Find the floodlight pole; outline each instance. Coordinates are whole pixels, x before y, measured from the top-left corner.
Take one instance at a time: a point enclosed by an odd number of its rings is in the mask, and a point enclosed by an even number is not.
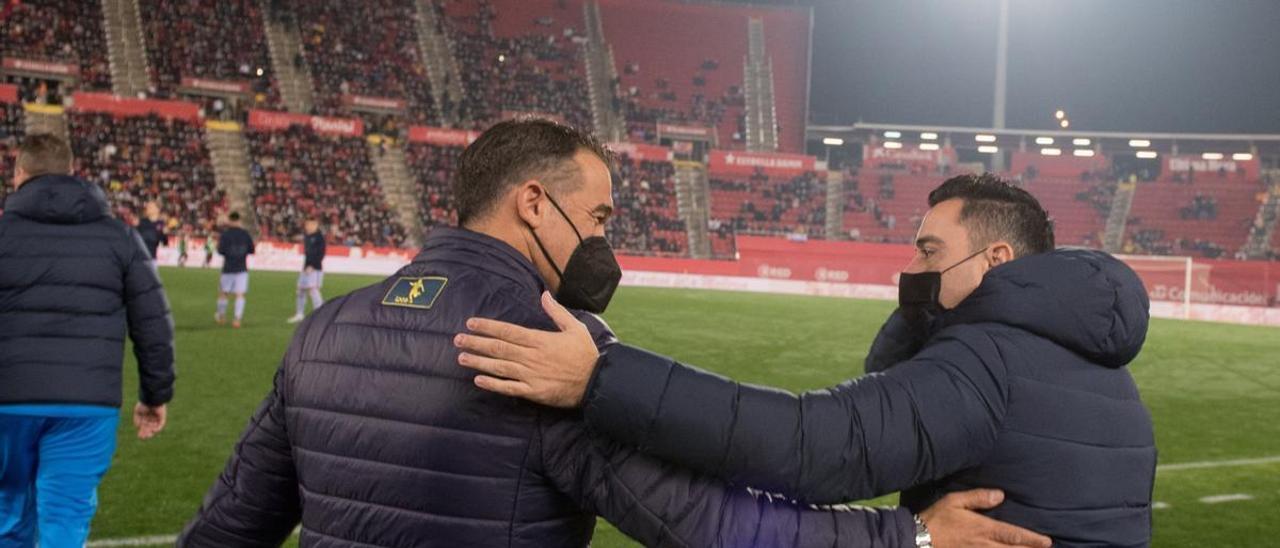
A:
[[[1003,130],[1006,126],[1006,116],[1008,33],[1010,0],[999,0],[999,12],[995,74],[994,99],[993,128]],[[1004,167],[1004,150],[1002,146],[1000,151],[992,156],[992,166],[993,172]]]

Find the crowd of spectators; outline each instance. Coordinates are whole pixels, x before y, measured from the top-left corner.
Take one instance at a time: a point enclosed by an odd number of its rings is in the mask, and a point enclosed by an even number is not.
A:
[[[409,122],[439,126],[440,119],[435,110],[425,60],[421,58],[415,25],[416,16],[414,2],[399,0],[363,0],[355,3],[342,0],[295,0],[289,4],[289,10],[272,7],[273,17],[283,17],[297,24],[305,55],[295,61],[307,63],[316,91],[316,113],[333,115],[346,113],[342,101],[345,94],[404,100],[407,104]]]
[[[369,159],[367,146],[363,138],[320,135],[303,126],[293,126],[285,130],[273,132],[250,131],[246,133],[250,145],[251,161],[250,169],[259,233],[266,238],[293,240],[301,234],[303,222],[310,217],[318,218],[323,225],[330,243],[351,246],[399,247],[405,240],[405,231],[386,204]]]
[[[90,90],[111,90],[111,79],[106,36],[103,27],[103,11],[99,0],[23,0],[19,2],[6,2],[0,8],[5,13],[0,19],[0,55],[36,60],[67,63],[79,67],[79,88]]]
[[[406,160],[415,179],[417,189],[420,199],[420,211],[424,226],[455,226],[457,222],[456,211],[451,201],[452,193],[451,188],[453,179],[463,147],[457,146],[442,146],[417,143],[411,143],[406,150]]]
[[[615,183],[613,188],[615,213],[606,230],[612,247],[622,252],[644,254],[681,255],[686,252],[688,241],[685,221],[679,218],[674,181],[675,166],[668,162],[636,161],[625,155],[620,155],[616,164]]]
[[[123,117],[102,113],[72,113],[67,116],[76,174],[103,187],[117,217],[130,222],[135,221],[147,202],[157,202],[168,225],[200,236],[209,232],[219,213],[225,210],[225,198],[217,188],[208,151],[204,144],[201,125],[195,123],[156,116]]]
[[[713,218],[720,223],[715,229],[719,231],[771,235],[786,235],[803,234],[809,237],[822,237],[825,233],[826,208],[825,199],[825,184],[815,172],[807,172],[791,178],[772,179],[760,171],[746,179],[734,179],[712,178],[709,182],[713,202],[717,201],[714,195],[718,193],[742,197],[741,204],[733,215],[725,219],[713,211]]]
[[[251,102],[254,106],[274,107],[280,105],[280,97],[272,78],[272,70],[260,3],[255,0],[188,0],[177,2],[166,0],[138,0],[146,37],[145,41],[154,96],[175,97],[184,77],[203,78],[248,84],[253,98]]]
[[[504,111],[519,113],[535,113],[562,117],[565,123],[580,128],[590,128],[591,124],[583,48],[585,37],[578,29],[582,14],[567,7],[559,8],[554,16],[547,15],[530,22],[528,33],[512,37],[500,37],[494,32],[493,21],[500,15],[490,0],[480,0],[473,6],[440,7],[437,21],[452,40],[456,62],[462,79],[463,97],[460,104],[444,103],[442,108],[479,129],[502,117]]]
[[[1189,205],[1182,208],[1179,213],[1182,220],[1187,220],[1191,219],[1198,220],[1213,220],[1217,218],[1217,201],[1214,197],[1205,195],[1201,193],[1197,193]]]
[[[12,187],[11,180],[14,169],[14,156],[18,142],[25,133],[23,111],[22,105],[6,103],[0,103],[0,209],[3,209],[4,200]]]

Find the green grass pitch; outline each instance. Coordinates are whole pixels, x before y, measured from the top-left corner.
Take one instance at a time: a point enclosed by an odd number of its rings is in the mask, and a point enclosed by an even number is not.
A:
[[[244,328],[235,331],[212,322],[217,275],[213,270],[162,268],[176,322],[179,379],[167,430],[149,442],[139,442],[127,415],[122,419],[115,462],[100,488],[100,504],[91,539],[114,539],[173,534],[191,517],[228,455],[237,436],[266,391],[294,328],[283,321],[293,313],[295,273],[254,272]],[[623,288],[605,316],[621,339],[742,380],[799,390],[826,386],[859,374],[864,353],[892,303],[720,292]],[[1249,459],[1280,455],[1280,329],[1154,320],[1144,352],[1131,367],[1154,416],[1161,464]],[[1155,547],[1239,546],[1268,544],[1280,537],[1280,461],[1266,463],[1159,471],[1154,499],[1168,506],[1155,511]],[[327,275],[325,294],[332,297],[378,280],[372,277]],[[594,545],[603,548],[634,545],[601,520]],[[132,355],[126,363],[126,408],[136,399]],[[1200,498],[1227,494],[1247,494],[1251,499],[1209,504]]]

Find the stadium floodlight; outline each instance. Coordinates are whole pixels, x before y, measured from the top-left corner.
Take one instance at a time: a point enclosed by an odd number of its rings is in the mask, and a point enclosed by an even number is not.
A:
[[[883,134],[884,138],[889,139],[897,139],[901,138],[901,131],[885,131]]]
[[[1064,129],[1069,127],[1070,123],[1068,119],[1062,119],[1060,123],[1060,127],[1064,128]]]
[[[1143,139],[1131,139],[1128,143],[1130,147],[1137,148],[1143,148],[1148,147],[1152,144],[1149,140]]]
[[[505,54],[499,54],[498,58],[497,59],[499,63],[504,63],[505,61]]]
[[[936,151],[940,149],[940,145],[936,143],[921,143],[918,148],[923,151]]]
[[[1060,156],[1062,152],[1060,148],[1042,148],[1040,151],[1041,154],[1047,156]]]
[[[1210,152],[1206,152],[1202,154],[1202,159],[1207,160],[1221,160],[1225,157],[1223,153]]]
[[[1157,152],[1153,151],[1140,151],[1136,153],[1136,157],[1142,159],[1154,159],[1158,156]]]
[[[923,132],[919,135],[921,140],[938,140],[938,134],[934,132]]]
[[[256,75],[260,77],[264,75],[264,69],[260,67],[256,69]]]
[[[978,152],[988,154],[994,154],[1000,151],[999,150],[998,146],[983,145],[978,147]]]
[[[1055,118],[1059,120],[1061,120],[1065,119],[1066,115],[1065,111],[1061,109],[1060,109],[1055,112]]]
[[[883,147],[887,149],[901,149],[903,145],[901,142],[893,141],[887,141],[883,143]]]
[[[975,136],[975,141],[980,142],[989,143],[994,142],[998,139],[995,135],[985,134],[979,134]]]
[[[1037,137],[1034,142],[1038,145],[1050,145],[1054,144],[1054,139],[1051,137]]]
[[[822,144],[829,146],[841,146],[844,144],[844,140],[842,138],[834,137],[827,137],[822,140]]]
[[[1248,161],[1253,159],[1253,154],[1249,153],[1232,153],[1232,159],[1238,161]]]
[[[1092,157],[1095,155],[1095,151],[1088,149],[1077,149],[1073,151],[1073,155],[1077,157]]]
[[[1075,146],[1088,146],[1091,144],[1091,140],[1087,138],[1076,138],[1071,142]]]

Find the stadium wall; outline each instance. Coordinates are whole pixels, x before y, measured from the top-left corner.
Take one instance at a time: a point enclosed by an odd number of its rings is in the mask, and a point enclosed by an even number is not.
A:
[[[722,290],[883,300],[897,300],[897,275],[914,254],[911,246],[847,242],[811,241],[739,236],[737,260],[724,261],[628,256],[618,257],[624,271],[623,284],[628,286]],[[1280,263],[1202,260],[1195,263],[1196,279],[1189,319],[1280,327]],[[325,266],[327,272],[389,276],[414,258],[415,250],[329,246]],[[298,243],[260,242],[249,263],[252,270],[299,271],[303,263],[303,249]],[[1181,299],[1184,285],[1163,281],[1159,275],[1143,276],[1152,297],[1152,316],[1177,319],[1189,317]],[[201,265],[204,259],[202,240],[191,241],[188,265]],[[159,251],[158,263],[169,266],[177,266],[177,249],[166,246]],[[221,259],[215,256],[212,266],[221,266]]]

